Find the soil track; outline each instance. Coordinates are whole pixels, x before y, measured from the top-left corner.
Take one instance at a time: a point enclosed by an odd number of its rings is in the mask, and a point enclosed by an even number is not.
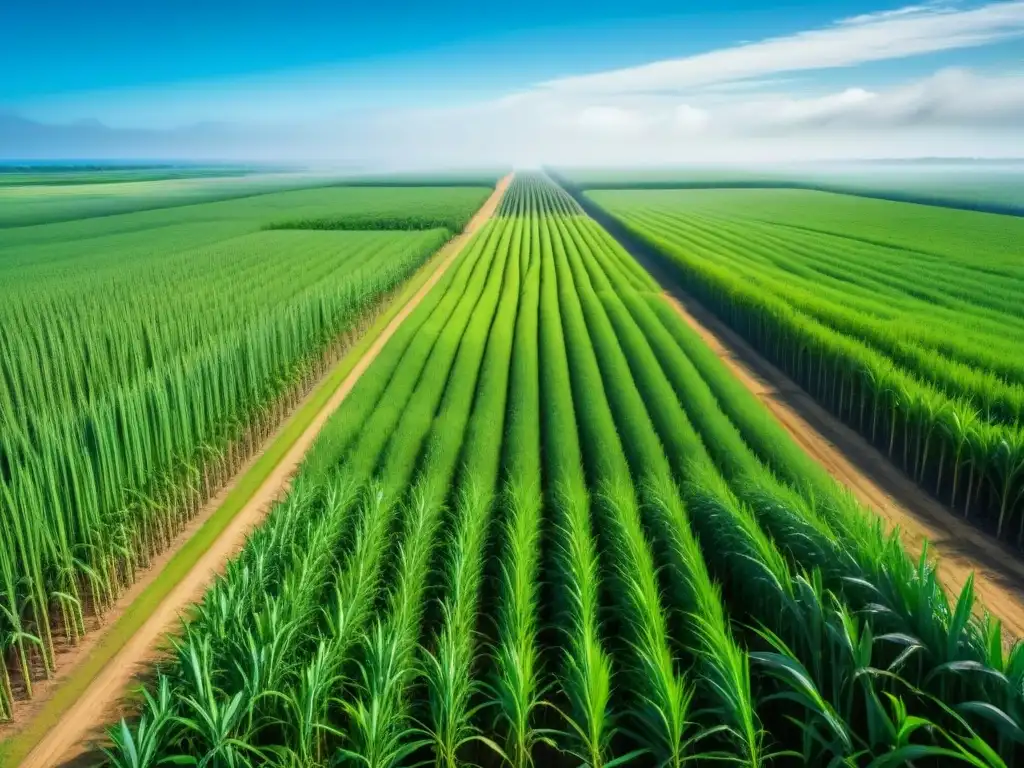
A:
[[[181,613],[201,597],[216,576],[243,546],[247,533],[262,522],[274,502],[286,494],[291,480],[324,424],[339,406],[403,322],[444,275],[474,233],[493,216],[512,175],[501,179],[490,197],[468,223],[464,231],[450,240],[433,258],[434,272],[382,331],[317,415],[223,532],[130,639],[104,667],[81,695],[20,764],[21,768],[48,768],[80,761],[88,752],[90,742],[102,739],[107,726],[122,716],[127,695],[138,681],[146,676],[160,653],[163,639],[179,627]],[[168,551],[162,554],[158,566],[149,570],[105,619],[106,630],[114,626],[118,617],[147,584],[158,578],[162,566],[217,509],[228,492],[258,458],[262,451],[251,459],[224,491],[209,503]],[[103,639],[103,628],[88,636],[90,645],[75,655],[83,657]],[[62,661],[61,677],[70,676],[81,657]],[[265,445],[270,445],[287,426],[290,416]],[[45,703],[46,694],[32,701],[35,712]]]
[[[926,539],[933,557],[937,560],[940,580],[955,600],[971,571],[975,573],[975,592],[985,608],[1002,621],[1005,631],[1017,638],[1024,638],[1024,561],[990,536],[968,524],[922,490],[865,439],[837,419],[719,319],[683,290],[674,272],[661,255],[586,198],[570,190],[589,215],[595,219],[655,277],[665,291],[665,298],[741,381],[764,403],[798,444],[840,482],[850,489],[862,504],[876,512],[891,527],[899,527],[907,551],[918,556]]]

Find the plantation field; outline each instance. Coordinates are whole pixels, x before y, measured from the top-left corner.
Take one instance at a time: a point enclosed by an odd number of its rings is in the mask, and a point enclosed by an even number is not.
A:
[[[346,186],[376,186],[391,187],[414,186],[446,187],[451,186],[493,186],[507,173],[506,169],[481,169],[473,171],[407,172],[396,172],[377,174],[346,175],[338,181]]]
[[[392,338],[324,429],[288,495],[205,597],[147,695],[140,720],[111,730],[110,765],[137,765],[136,756],[222,765],[499,765],[682,765],[685,761],[720,758],[747,764],[1014,765],[1024,666],[1020,645],[1006,648],[997,622],[975,616],[970,585],[951,603],[927,561],[913,562],[867,513],[798,447],[663,298],[654,280],[561,190],[541,175],[518,174],[500,209]]]
[[[228,167],[142,165],[134,166],[104,165],[13,165],[0,162],[0,186],[32,186],[36,185],[57,186],[138,181],[151,181],[187,178],[216,178],[237,177],[255,173],[255,169]]]
[[[816,191],[785,189],[709,189],[705,190],[652,191],[635,196],[630,192],[594,191],[591,199],[610,201],[609,205],[629,205],[632,200],[646,207],[675,208],[692,215],[769,225],[776,231],[792,230],[798,236],[801,231],[905,251],[911,256],[920,254],[920,264],[910,263],[909,269],[919,269],[939,259],[1002,275],[1024,276],[1024,262],[1020,244],[1024,234],[1024,218],[957,210],[936,210],[932,207]],[[823,248],[836,242],[823,240]],[[907,277],[917,277],[913,271]]]
[[[25,173],[12,172],[0,165],[0,229],[76,220],[135,212],[267,196],[276,198],[278,193],[305,189],[312,192],[372,187],[404,189],[413,188],[493,188],[501,174],[496,172],[395,174],[380,176],[345,176],[330,172],[262,171],[204,168],[65,170]],[[342,204],[359,199],[358,195],[349,194]]]
[[[1021,546],[1024,533],[1024,319],[1020,297],[1024,288],[1024,219],[793,190],[680,190],[676,191],[592,191],[588,196],[671,259],[683,286],[824,405],[876,445],[929,493],[1005,540]]]
[[[397,221],[430,211],[454,227],[461,226],[489,194],[489,189],[314,190],[11,230],[0,251],[0,530],[0,658],[0,721],[9,717],[17,701],[32,696],[32,682],[55,673],[59,647],[76,644],[96,614],[102,615],[207,500],[264,441],[288,411],[361,332],[396,289],[454,234],[438,227],[416,231],[317,231],[269,229],[282,212],[378,214]]]
[[[330,182],[303,174],[265,174],[214,176],[178,176],[143,179],[122,178],[109,179],[101,175],[85,181],[79,177],[69,183],[50,183],[33,177],[33,183],[3,183],[4,176],[0,173],[0,229],[20,227],[203,203],[241,198],[305,187],[321,186]]]
[[[152,253],[170,253],[297,221],[358,217],[369,223],[376,219],[422,219],[427,216],[460,229],[489,195],[488,187],[456,187],[437,189],[427,187],[375,188],[328,187],[263,194],[237,199],[195,204],[117,215],[106,215],[34,226],[12,228],[4,231],[0,254],[0,270],[11,261],[28,263],[53,262],[87,252],[107,251],[111,249],[144,249]]]
[[[279,196],[293,190],[305,190],[314,195],[319,191],[342,191],[338,186],[342,182],[338,177],[299,173],[278,173],[205,177],[186,176],[143,180],[122,179],[110,181],[98,178],[88,183],[79,182],[60,184],[4,184],[0,173],[0,229],[29,227],[36,225],[118,215],[134,212],[192,206],[220,201],[234,201],[242,203],[254,197],[271,197],[279,200]],[[481,180],[475,179],[459,185],[445,182],[445,186],[467,188],[488,186]],[[423,182],[409,182],[406,187],[424,187]],[[4,231],[4,239],[15,233]],[[349,194],[349,200],[356,200],[357,196]],[[186,211],[182,215],[188,218],[190,214]],[[374,186],[402,186],[391,184]]]
[[[1012,160],[995,162],[965,161],[872,161],[837,163],[807,163],[764,167],[755,170],[724,166],[718,167],[705,165],[673,168],[625,169],[564,169],[559,173],[580,189],[726,189],[799,189],[856,195],[866,197],[1020,216],[1024,214],[1024,163]]]

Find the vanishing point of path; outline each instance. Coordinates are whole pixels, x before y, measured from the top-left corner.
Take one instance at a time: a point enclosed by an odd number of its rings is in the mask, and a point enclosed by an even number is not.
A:
[[[892,527],[898,526],[907,551],[917,557],[926,539],[932,556],[937,560],[938,576],[954,601],[973,571],[975,592],[982,605],[1003,623],[1004,629],[1015,638],[1024,638],[1024,561],[992,537],[962,521],[956,514],[923,491],[870,443],[823,408],[813,398],[714,315],[685,292],[660,255],[629,232],[623,225],[581,195],[573,194],[583,208],[650,272],[665,290],[665,298],[750,391],[770,410],[795,441],[864,504]]]
[[[395,332],[443,276],[473,234],[493,216],[511,179],[511,174],[500,181],[492,194],[459,235],[451,240],[430,259],[434,272],[392,319],[281,460],[216,540],[120,650],[110,659],[77,700],[73,703],[20,764],[21,768],[51,768],[73,761],[88,751],[90,742],[103,738],[105,728],[120,716],[121,702],[158,656],[163,639],[178,627],[181,613],[200,598],[230,559],[240,551],[248,533],[262,522],[274,502],[286,494],[291,480],[324,424],[344,400]],[[187,531],[192,534],[217,510],[230,486],[202,510]],[[160,567],[146,571],[124,599],[128,601],[159,576]],[[109,621],[89,637],[91,648],[103,641],[104,632],[115,625],[116,608]],[[183,535],[161,558],[163,565],[188,539]],[[71,674],[81,659],[75,658],[61,670],[61,677]],[[265,444],[270,445],[287,426],[289,418]],[[255,457],[244,466],[231,485],[253,465]],[[42,701],[35,702],[36,708],[45,703],[45,693]]]

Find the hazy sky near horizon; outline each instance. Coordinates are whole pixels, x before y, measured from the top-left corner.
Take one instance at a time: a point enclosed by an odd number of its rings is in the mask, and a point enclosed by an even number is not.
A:
[[[781,160],[871,157],[1024,155],[1024,0],[983,3],[792,2],[770,5],[754,0],[718,0],[711,10],[661,0],[486,3],[445,2],[305,3],[286,7],[276,2],[157,2],[147,5],[105,0],[89,3],[9,3],[0,13],[5,40],[0,63],[0,157],[131,156],[268,160],[325,160],[391,166],[494,163],[631,163]]]

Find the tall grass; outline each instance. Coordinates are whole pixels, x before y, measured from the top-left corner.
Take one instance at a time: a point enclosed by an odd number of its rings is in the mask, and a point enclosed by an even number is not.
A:
[[[715,721],[725,723],[735,746],[736,757],[749,765],[759,765],[764,757],[763,735],[755,710],[747,654],[734,640],[718,587],[712,581],[674,482],[666,453],[655,441],[635,442],[634,476],[642,483],[647,517],[674,570],[673,590],[679,608],[685,612],[684,633],[686,645],[697,658],[697,668],[711,683],[711,705]],[[635,382],[634,386],[609,387],[610,399],[622,433],[638,428],[644,435],[661,436],[675,471],[685,477],[689,463],[704,455],[704,450],[650,346],[656,342],[648,335],[647,339],[630,316],[621,297],[600,267],[609,265],[598,246],[591,252],[596,258],[582,259],[578,251],[569,249],[584,305],[590,307],[591,327],[604,330],[600,356],[605,382]],[[583,243],[588,241],[574,221],[565,228]]]
[[[5,289],[0,348],[0,504],[0,566],[5,576],[0,621],[0,654],[16,659],[10,673],[29,697],[33,680],[55,674],[57,646],[79,642],[90,613],[102,615],[199,509],[256,449],[333,361],[350,345],[382,302],[442,242],[437,233],[406,235],[351,233],[329,242],[299,233],[286,240],[253,236],[214,249],[124,263],[119,274],[101,270],[102,277],[81,273],[62,282],[41,278],[33,288]],[[0,685],[0,717],[13,709],[12,685]]]
[[[602,533],[602,542],[616,607],[628,643],[621,651],[625,657],[624,690],[630,690],[627,724],[622,725],[635,733],[636,749],[641,753],[648,752],[662,765],[680,765],[693,758],[693,744],[700,734],[693,733],[690,711],[693,695],[692,687],[679,671],[671,648],[661,594],[652,554],[642,525],[625,446],[618,437],[606,387],[625,386],[629,383],[603,381],[595,350],[598,339],[591,339],[562,241],[556,237],[554,250],[560,290],[561,308],[570,363],[573,394],[578,412],[587,414],[580,424],[584,459],[590,481],[598,491],[595,506]],[[646,439],[635,432],[625,437]],[[628,447],[640,452],[640,443]]]
[[[484,580],[486,550],[492,527],[491,518],[497,497],[503,432],[514,326],[519,300],[519,261],[515,258],[505,258],[505,272],[493,319],[489,324],[478,322],[472,330],[486,343],[460,461],[457,484],[460,489],[454,503],[455,514],[442,562],[441,627],[421,649],[422,674],[428,701],[423,721],[438,766],[459,766],[476,743],[501,753],[501,749],[479,725],[487,715],[486,694],[476,674],[483,664],[477,625]],[[507,253],[510,231],[506,229],[496,248]]]
[[[1024,539],[1024,437],[1020,425],[1024,410],[1024,370],[1019,363],[1024,327],[1014,292],[985,270],[910,253],[734,218],[689,213],[666,207],[647,208],[627,204],[612,209],[633,232],[667,256],[693,294],[838,417],[865,436],[921,486],[968,519],[980,519],[999,537],[1020,545]],[[905,277],[908,271],[921,274],[911,285]]]
[[[1004,650],[998,624],[974,618],[970,583],[955,602],[946,597],[927,558],[915,561],[818,467],[811,463],[656,294],[649,278],[542,175],[519,174],[501,213],[389,349],[335,417],[288,501],[280,506],[200,607],[162,681],[149,692],[142,721],[113,731],[112,763],[129,764],[131,751],[162,759],[189,756],[228,764],[325,765],[674,765],[709,763],[839,765],[1013,765],[1017,757],[1024,654]]]
[[[554,529],[557,552],[555,568],[556,621],[565,638],[560,673],[557,677],[565,709],[563,715],[567,723],[560,746],[587,766],[602,766],[609,762],[616,729],[612,704],[612,661],[601,635],[601,580],[596,542],[591,530],[590,505],[584,474],[558,297],[559,293],[549,228],[542,227],[541,299],[540,304],[540,349],[543,438],[549,507],[557,513]]]
[[[383,484],[396,490],[414,482],[410,498],[405,506],[394,584],[388,592],[385,611],[378,617],[364,640],[358,686],[353,700],[345,703],[349,724],[341,751],[350,760],[371,766],[398,765],[427,741],[410,717],[410,689],[418,675],[417,651],[435,545],[442,529],[444,504],[457,469],[491,321],[496,310],[503,280],[504,258],[487,250],[475,287],[462,296],[458,309],[448,319],[432,350],[397,431],[391,436],[378,473]],[[458,511],[472,511],[465,504]]]
[[[501,535],[496,637],[493,651],[494,675],[493,687],[504,751],[512,766],[533,766],[534,751],[541,738],[537,710],[548,686],[541,668],[537,636],[541,547],[542,486],[540,459],[539,376],[537,341],[540,269],[539,245],[534,216],[522,216],[515,221],[509,257],[518,261],[520,298],[512,350],[502,464],[503,489],[501,502],[504,514]]]

